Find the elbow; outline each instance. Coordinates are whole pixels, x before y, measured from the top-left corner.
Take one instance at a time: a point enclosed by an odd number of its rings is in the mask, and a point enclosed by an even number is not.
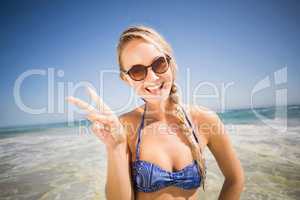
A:
[[[245,182],[245,176],[243,168],[241,167],[239,171],[235,177],[234,179],[233,177],[233,181],[232,181],[235,186],[236,187],[238,191],[242,192],[244,190]]]
[[[225,181],[226,185],[227,185],[232,188],[237,192],[241,193],[244,189],[245,183],[245,179],[243,171],[242,172],[239,176],[237,176],[225,178]]]
[[[240,178],[229,181],[231,186],[238,192],[242,192],[244,190],[245,182],[244,177],[238,177]]]
[[[228,179],[226,178],[224,182],[224,186],[232,191],[233,191],[237,194],[243,193],[242,192],[244,189],[244,180],[238,180],[234,179],[236,180]]]
[[[244,189],[244,179],[236,181],[235,180],[234,184],[237,189],[237,191],[242,192]]]

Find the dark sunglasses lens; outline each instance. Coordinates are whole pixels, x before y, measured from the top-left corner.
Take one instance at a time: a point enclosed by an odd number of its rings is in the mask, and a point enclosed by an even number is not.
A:
[[[169,66],[167,62],[166,58],[162,57],[160,57],[155,61],[154,61],[152,65],[153,69],[154,72],[159,74],[163,73],[167,71]]]
[[[129,74],[132,79],[137,81],[142,80],[144,79],[146,75],[146,71],[147,69],[145,67],[141,66],[135,66],[131,68],[128,73],[129,73]]]

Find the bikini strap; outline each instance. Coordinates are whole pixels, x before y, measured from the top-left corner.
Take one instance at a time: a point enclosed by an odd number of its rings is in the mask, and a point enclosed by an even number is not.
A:
[[[197,143],[199,143],[198,140],[198,139],[195,134],[194,129],[194,128],[191,123],[191,122],[188,117],[186,112],[182,105],[180,105],[184,113],[186,119],[189,125],[192,129],[193,134],[195,139]]]
[[[146,109],[146,104],[145,102],[144,110],[142,118],[138,131],[138,138],[136,150],[136,160],[139,160],[140,152],[140,147],[141,135],[142,129],[144,126],[144,121]],[[188,117],[186,112],[182,105],[180,105],[182,109],[186,119],[189,125],[192,129],[192,132],[195,139],[197,143],[199,143],[198,138],[197,138],[195,133],[194,128],[191,123],[191,122]]]
[[[146,104],[145,102],[144,110],[142,118],[138,131],[138,138],[136,150],[136,160],[139,160],[140,148],[141,132],[144,125],[144,118],[146,110]]]

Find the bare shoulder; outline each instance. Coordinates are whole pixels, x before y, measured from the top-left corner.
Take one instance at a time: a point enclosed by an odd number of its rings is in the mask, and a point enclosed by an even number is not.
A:
[[[205,123],[210,123],[220,120],[217,118],[219,118],[216,112],[206,107],[197,105],[193,104],[195,105],[185,105],[192,116],[196,118],[198,122]]]
[[[187,111],[190,115],[198,131],[198,134],[201,134],[202,137],[204,137],[208,144],[210,139],[213,134],[219,131],[219,127],[223,125],[221,120],[216,112],[204,106],[197,105],[193,104],[194,105],[188,104],[190,105],[184,105]]]
[[[133,125],[139,121],[138,119],[139,119],[143,111],[143,106],[140,106],[128,112],[124,113],[120,115],[119,114],[119,118],[120,122],[124,125],[125,123],[125,125],[129,123]]]

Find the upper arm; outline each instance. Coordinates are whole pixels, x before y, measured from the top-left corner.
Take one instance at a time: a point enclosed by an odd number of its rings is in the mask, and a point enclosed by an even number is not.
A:
[[[119,119],[123,126],[123,128],[126,140],[126,153],[128,161],[129,167],[130,165],[132,154],[131,146],[132,136],[132,123],[128,114],[124,114],[124,115],[119,116]]]
[[[130,182],[131,192],[131,200],[135,199],[134,198],[134,191],[131,173],[131,163],[132,155],[130,145],[131,138],[131,134],[132,130],[130,130],[132,124],[128,115],[126,114],[122,114],[124,115],[119,116],[119,119],[122,124],[124,128],[124,133],[126,137],[126,158],[128,165],[128,171]]]
[[[134,114],[133,114],[130,112],[119,116],[119,119],[122,124],[124,129],[124,133],[126,137],[126,140],[128,148],[128,154],[129,152],[131,156],[132,155],[131,152],[133,152],[134,143],[136,136],[136,130],[137,132],[136,124],[134,118]]]
[[[131,159],[132,155],[128,144],[127,142],[126,153],[128,164],[128,171],[130,183],[130,186],[131,190],[130,188],[131,192],[130,190],[131,195],[130,200],[134,200],[135,199],[135,195],[134,190],[132,177],[131,166]]]
[[[201,116],[197,117],[200,122],[198,123],[204,127],[200,127],[200,129],[207,134],[207,145],[210,150],[214,156],[220,169],[227,180],[234,181],[242,181],[243,183],[244,176],[242,167],[231,142],[228,134],[223,123],[219,117],[216,113],[212,111],[207,109],[204,111],[199,111],[200,109],[198,106],[198,110]]]

